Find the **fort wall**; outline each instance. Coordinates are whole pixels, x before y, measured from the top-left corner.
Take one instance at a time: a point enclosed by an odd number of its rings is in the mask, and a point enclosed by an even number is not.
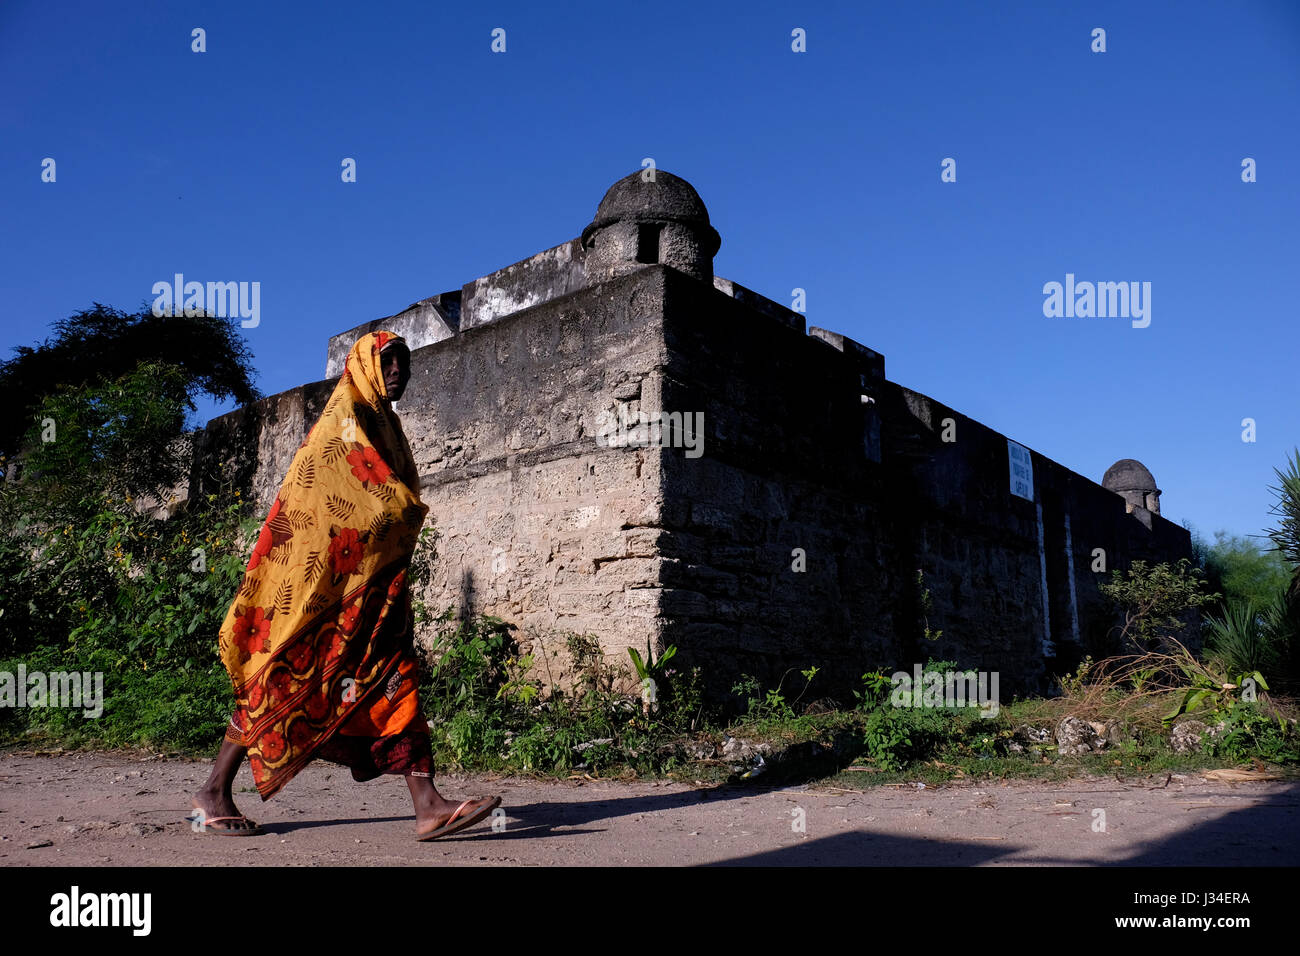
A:
[[[1190,535],[1158,514],[1160,492],[1142,464],[1124,458],[1098,484],[934,400],[886,379],[884,356],[840,333],[806,325],[804,316],[711,271],[718,239],[696,194],[684,181],[663,172],[663,188],[628,177],[613,186],[582,236],[329,340],[326,380],[300,386],[214,420],[195,436],[191,495],[235,486],[265,514],[299,444],[325,404],[351,344],[363,333],[388,327],[412,345],[411,382],[397,408],[414,452],[432,522],[440,536],[433,574],[419,595],[435,612],[449,606],[506,619],[536,646],[557,647],[568,633],[592,634],[621,662],[627,647],[678,645],[680,666],[702,665],[711,693],[722,696],[743,672],[773,685],[791,670],[818,665],[826,676],[818,686],[845,699],[865,670],[944,660],[1000,673],[1002,692],[1043,690],[1050,675],[1116,650],[1115,615],[1098,590],[1112,568],[1191,555]],[[655,441],[642,417],[702,423],[701,433],[669,429]]]

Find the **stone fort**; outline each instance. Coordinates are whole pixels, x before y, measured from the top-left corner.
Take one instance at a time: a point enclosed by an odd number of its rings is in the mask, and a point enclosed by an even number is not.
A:
[[[500,616],[537,647],[574,633],[595,635],[609,656],[627,662],[626,648],[678,646],[681,665],[699,664],[711,693],[722,694],[742,672],[774,684],[788,669],[819,665],[828,679],[820,691],[846,695],[867,668],[906,669],[934,658],[1000,674],[1003,692],[1037,690],[1084,655],[1113,652],[1116,618],[1097,588],[1113,568],[1192,555],[1189,532],[1161,517],[1157,484],[1139,461],[1120,459],[1098,484],[886,376],[884,356],[836,331],[806,326],[805,316],[712,270],[721,239],[694,187],[665,170],[640,170],[612,184],[580,235],[477,279],[331,337],[322,381],[296,387],[214,419],[196,434],[190,494],[203,494],[233,479],[265,514],[300,442],[321,411],[355,339],[380,327],[403,334],[412,349],[412,379],[398,408],[439,537],[434,571],[420,596],[430,606]]]

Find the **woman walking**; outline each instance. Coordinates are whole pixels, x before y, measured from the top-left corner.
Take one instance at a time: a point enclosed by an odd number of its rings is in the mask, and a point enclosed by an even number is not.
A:
[[[420,501],[418,476],[411,451],[391,403],[400,399],[409,378],[409,349],[400,337],[382,330],[365,335],[351,348],[343,374],[323,411],[296,454],[254,546],[245,576],[220,630],[220,654],[234,685],[236,704],[210,779],[194,797],[196,829],[215,834],[249,836],[265,832],[236,809],[230,787],[245,754],[261,799],[269,799],[314,758],[348,765],[359,782],[392,773],[406,777],[415,808],[417,840],[435,839],[479,822],[500,803],[499,796],[458,802],[445,800],[434,787],[432,754],[427,725],[419,710],[408,567],[428,508]]]

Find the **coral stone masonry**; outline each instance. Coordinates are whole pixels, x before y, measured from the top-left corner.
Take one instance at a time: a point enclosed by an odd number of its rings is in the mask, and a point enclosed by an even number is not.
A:
[[[1000,674],[1003,693],[1039,689],[1050,672],[1111,649],[1113,616],[1097,589],[1113,568],[1192,555],[1189,532],[1161,517],[1157,484],[1140,462],[1123,458],[1096,483],[925,396],[886,379],[883,356],[839,333],[805,325],[804,316],[712,271],[721,239],[694,187],[663,169],[631,173],[611,186],[581,236],[329,339],[324,380],[289,390],[215,419],[195,436],[191,495],[233,479],[265,511],[358,336],[381,327],[403,334],[412,348],[411,381],[397,408],[417,459],[425,499],[440,535],[434,573],[420,596],[432,607],[498,615],[536,644],[561,647],[568,632],[596,635],[607,653],[627,661],[626,647],[678,645],[677,666],[700,665],[710,693],[722,696],[743,671],[775,683],[789,668],[823,667],[822,693],[846,694],[868,668],[905,669],[933,658]]]

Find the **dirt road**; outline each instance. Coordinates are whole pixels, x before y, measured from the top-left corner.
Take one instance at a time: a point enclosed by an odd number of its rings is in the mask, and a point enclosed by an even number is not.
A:
[[[0,866],[53,865],[507,865],[1034,865],[1083,864],[1252,866],[1300,864],[1300,782],[1232,784],[1208,781],[1199,775],[1138,780],[1082,779],[1067,783],[985,782],[921,789],[914,786],[863,788],[861,792],[798,785],[781,789],[695,788],[674,783],[594,781],[542,782],[522,778],[438,777],[439,788],[450,797],[500,792],[505,814],[443,841],[417,844],[406,785],[394,777],[357,785],[343,767],[314,763],[272,801],[260,803],[245,765],[235,783],[240,808],[271,831],[253,839],[195,834],[186,820],[190,794],[210,772],[207,762],[84,753],[52,756],[0,755]]]

